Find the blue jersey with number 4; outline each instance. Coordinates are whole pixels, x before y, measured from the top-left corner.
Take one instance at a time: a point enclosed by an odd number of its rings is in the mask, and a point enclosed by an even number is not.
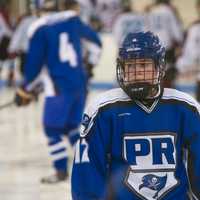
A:
[[[73,200],[162,200],[189,200],[190,194],[200,198],[200,114],[200,106],[193,98],[186,94],[173,89],[165,89],[161,98],[156,100],[150,107],[140,102],[131,100],[121,89],[114,89],[102,95],[91,102],[84,115],[81,138],[77,144],[72,174],[72,190]],[[190,180],[192,192],[190,190],[189,182]]]
[[[65,11],[55,14],[51,14],[47,16],[43,17],[34,23],[31,27],[29,31],[30,42],[28,51],[28,55],[26,60],[25,71],[25,84],[27,85],[34,81],[44,65],[47,66],[49,74],[53,82],[56,89],[61,92],[69,89],[74,91],[81,88],[85,87],[86,79],[86,74],[83,67],[82,53],[81,40],[86,39],[96,44],[100,49],[101,43],[100,39],[95,31],[81,21],[74,11]]]

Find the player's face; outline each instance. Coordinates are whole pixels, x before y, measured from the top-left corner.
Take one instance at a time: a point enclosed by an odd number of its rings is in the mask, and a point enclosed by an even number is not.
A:
[[[154,61],[151,59],[135,59],[127,61],[126,61],[124,65],[124,72],[125,82],[130,83],[136,83],[143,82],[152,84],[156,84],[156,83],[158,79],[158,71],[156,70]]]

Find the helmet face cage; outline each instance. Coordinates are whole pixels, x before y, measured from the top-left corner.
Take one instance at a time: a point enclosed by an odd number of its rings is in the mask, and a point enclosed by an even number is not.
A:
[[[135,59],[127,60],[123,62],[123,81],[125,85],[127,85],[131,83],[133,84],[134,83],[147,82],[150,84],[158,84],[158,71],[155,66],[154,60],[145,58],[146,59]]]
[[[119,51],[119,56],[117,60],[117,79],[120,86],[132,99],[146,99],[152,91],[156,89],[160,89],[161,81],[164,75],[165,71],[165,65],[164,61],[165,51],[164,47],[161,45],[159,40],[157,36],[150,32],[142,32],[138,33],[130,33],[125,39]]]

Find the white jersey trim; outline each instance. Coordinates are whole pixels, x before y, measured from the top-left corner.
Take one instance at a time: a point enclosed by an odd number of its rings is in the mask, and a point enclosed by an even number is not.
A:
[[[53,13],[51,13],[35,21],[28,30],[28,37],[31,38],[38,29],[43,26],[49,24],[57,23],[58,22],[69,19],[78,15],[77,14],[75,11],[65,11],[63,12],[51,14]]]
[[[162,98],[163,99],[173,99],[184,102],[196,108],[197,109],[199,114],[200,114],[200,106],[199,104],[193,97],[186,93],[179,91],[175,89],[165,88],[164,91]]]
[[[82,126],[81,124],[81,130],[80,135],[81,137],[85,137],[88,133],[92,127],[94,123],[94,119],[98,113],[99,109],[103,107],[108,104],[113,104],[111,103],[119,102],[132,101],[121,88],[116,88],[118,89],[113,89],[103,93],[90,102],[88,107],[86,108],[85,113],[89,119],[89,123],[86,129],[83,124]],[[165,88],[164,91],[163,95],[161,99],[165,99],[168,100],[173,99],[184,102],[196,108],[197,109],[199,114],[200,114],[200,106],[196,100],[191,96],[183,92],[173,89]]]
[[[132,100],[125,94],[121,88],[116,88],[103,93],[97,97],[92,101],[89,104],[85,111],[85,115],[86,115],[89,117],[90,121],[88,127],[85,129],[83,125],[81,125],[81,130],[80,135],[81,137],[85,137],[87,135],[94,123],[94,121],[93,121],[96,116],[97,115],[100,108],[103,107],[108,104],[113,103],[120,101],[128,101]]]

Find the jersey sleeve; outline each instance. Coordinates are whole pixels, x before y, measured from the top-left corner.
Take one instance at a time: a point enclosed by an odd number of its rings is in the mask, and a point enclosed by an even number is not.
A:
[[[98,112],[97,115],[94,111],[93,116],[85,113],[83,118],[82,131],[81,138],[76,145],[75,156],[73,165],[72,176],[72,192],[73,200],[104,200],[107,192],[106,190],[108,182],[107,180],[108,170],[109,162],[108,164],[109,141],[109,135],[110,131],[109,124],[105,116],[104,116]]]
[[[172,37],[174,40],[174,42],[178,43],[180,45],[182,43],[183,39],[183,28],[181,23],[177,18],[173,12],[170,12],[168,18],[169,16],[169,22],[171,26],[169,26],[170,28],[170,32],[172,36]]]
[[[192,52],[191,49],[191,44],[192,46],[191,40],[189,34],[186,39],[186,41],[183,48],[182,54],[178,59],[176,63],[176,65],[180,73],[181,71],[181,73],[185,72],[190,69],[191,66],[194,62],[193,57],[191,53]]]
[[[185,132],[184,134],[186,143],[186,147],[188,150],[188,170],[189,180],[191,185],[191,189],[194,195],[199,199],[200,199],[200,152],[199,154],[200,146],[200,117],[199,110],[200,112],[200,107],[198,104],[197,107],[197,111],[194,112],[190,112],[190,114],[188,114],[185,120],[185,126],[184,130]]]
[[[90,41],[94,43],[99,47],[102,47],[102,43],[99,36],[98,36],[97,32],[94,31],[91,27],[79,20],[78,19],[79,28],[79,32],[82,38],[86,38],[85,39]]]
[[[186,39],[185,44],[184,43],[182,54],[177,61],[177,64],[176,64],[179,71],[183,73],[192,69],[193,69],[192,67],[198,64],[198,60],[199,54],[197,49],[198,49],[196,42],[197,38],[198,39],[195,32],[193,28],[192,27],[190,31],[189,29]]]
[[[123,31],[122,29],[123,25],[122,27],[123,23],[123,19],[122,16],[119,16],[116,20],[115,24],[114,22],[113,30],[113,34],[116,41],[119,47],[121,40],[122,42],[122,35],[123,35],[122,31]]]
[[[23,38],[21,37],[24,37],[24,33],[25,31],[23,27],[24,25],[23,21],[21,21],[21,22],[17,27],[14,33],[13,34],[13,35],[9,44],[9,45],[8,49],[10,53],[15,53],[21,50],[22,48],[22,42]]]
[[[36,79],[40,72],[46,60],[46,41],[45,32],[44,28],[39,28],[38,30],[34,32],[34,33],[29,39],[29,46],[25,64],[25,85],[29,85],[30,84]]]

